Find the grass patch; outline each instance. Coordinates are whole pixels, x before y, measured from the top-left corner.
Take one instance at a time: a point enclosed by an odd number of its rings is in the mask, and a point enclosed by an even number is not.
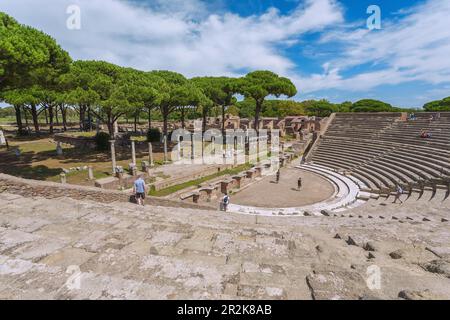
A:
[[[69,136],[76,137],[83,137],[92,138],[96,136],[96,131],[92,131],[90,132],[66,132],[65,134]]]
[[[253,166],[250,164],[245,164],[234,168],[230,169],[223,170],[214,174],[197,179],[189,181],[163,189],[157,191],[153,189],[149,192],[149,196],[163,197],[179,191],[189,187],[196,186],[200,184],[215,178],[226,175],[234,175],[249,169]]]
[[[15,117],[3,117],[1,118],[0,119],[0,123],[3,124],[15,123],[16,120]]]

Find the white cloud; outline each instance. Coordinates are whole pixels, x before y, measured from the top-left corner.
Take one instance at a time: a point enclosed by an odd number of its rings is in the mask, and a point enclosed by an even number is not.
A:
[[[299,97],[329,89],[366,93],[381,85],[397,85],[413,81],[422,81],[438,87],[450,82],[450,0],[428,0],[421,5],[400,11],[395,16],[395,22],[383,17],[382,31],[369,31],[354,22],[348,22],[343,19],[343,9],[336,0],[301,0],[296,9],[287,14],[282,14],[273,7],[262,14],[245,17],[222,10],[215,10],[215,1],[189,0],[149,0],[144,4],[140,0],[0,0],[0,10],[9,13],[21,22],[38,28],[53,36],[76,59],[99,59],[144,70],[165,69],[177,71],[189,76],[206,75],[222,75],[237,76],[256,69],[268,69],[293,79],[300,92]],[[310,59],[317,59],[324,69],[321,73],[302,74],[297,71],[301,66],[284,55],[283,49],[302,42],[302,36],[311,32],[321,32],[321,38],[317,43],[305,42],[304,53],[311,52]],[[66,29],[66,7],[77,3],[81,9],[82,29],[77,32]],[[328,61],[323,61],[326,56],[332,56]]]
[[[383,21],[383,31],[370,31],[366,29],[347,29],[326,33],[321,40],[321,44],[328,43],[336,43],[344,49],[340,57],[327,63],[327,70],[322,74],[297,79],[297,83],[307,91],[313,91],[330,88],[360,91],[368,90],[377,86],[389,84],[394,85],[414,81],[423,81],[435,85],[450,82],[450,0],[429,0],[423,4],[409,9],[402,14],[408,14],[395,22]],[[346,77],[340,76],[343,72],[364,64],[372,64],[372,71],[361,71],[355,75]],[[329,69],[333,70],[333,72],[326,71]]]
[[[198,0],[154,0],[145,6],[130,2],[115,0],[1,0],[0,9],[12,15],[22,22],[39,28],[55,37],[75,59],[98,59],[145,70],[158,69],[168,69],[181,72],[189,76],[200,75],[232,75],[241,74],[248,70],[261,69],[269,69],[286,75],[295,64],[279,52],[279,45],[288,46],[302,34],[312,31],[320,30],[343,20],[341,10],[334,0],[306,0],[288,15],[283,15],[273,8],[263,14],[244,17],[229,13],[218,14],[208,13],[208,7]],[[69,4],[78,4],[81,9],[82,29],[78,31],[70,31],[65,28],[66,15],[65,10]]]

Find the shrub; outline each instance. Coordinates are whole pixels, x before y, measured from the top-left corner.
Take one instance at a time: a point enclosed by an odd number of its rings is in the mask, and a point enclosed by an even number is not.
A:
[[[161,133],[159,129],[155,128],[150,128],[147,133],[147,142],[160,142],[161,140]]]
[[[99,132],[95,137],[95,141],[97,150],[103,151],[108,150],[109,146],[109,142],[110,138],[109,134],[108,134],[104,132]]]

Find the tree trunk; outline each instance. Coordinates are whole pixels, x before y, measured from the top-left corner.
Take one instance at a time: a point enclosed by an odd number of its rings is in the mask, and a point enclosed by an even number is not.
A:
[[[51,104],[49,104],[48,107],[49,125],[49,133],[52,134],[54,133],[54,115],[53,110],[54,112],[54,106]]]
[[[26,128],[27,128],[27,132],[31,131],[30,130],[28,120],[28,115],[27,111],[25,107],[23,107],[23,111],[25,120]]]
[[[23,134],[23,128],[21,106],[18,106],[14,105],[14,107],[16,115],[16,121],[18,128],[18,134],[21,135]]]
[[[31,105],[31,107],[30,107],[33,123],[36,134],[39,134],[40,132],[38,117],[38,114],[36,105]]]
[[[80,130],[83,131],[87,131],[87,129],[85,125],[86,120],[86,116],[87,106],[85,105],[81,106],[80,107],[80,115],[79,113],[80,119]]]
[[[183,106],[181,109],[181,115],[182,129],[185,129],[185,110]]]
[[[148,128],[151,129],[151,109],[149,106],[148,111]]]
[[[93,130],[92,125],[92,115],[91,108],[89,105],[87,109],[88,117],[88,123],[89,123],[88,127],[88,131],[91,132]]]
[[[64,105],[61,105],[61,113],[63,126],[63,130],[64,132],[67,131],[67,107],[64,107]]]
[[[202,133],[205,133],[206,131],[206,121],[208,110],[207,108],[203,108],[202,113]]]
[[[257,153],[257,158],[259,162],[259,155],[260,151],[259,146],[259,128],[260,114],[262,105],[263,104],[258,101],[256,101],[255,118],[254,124],[256,132],[257,142],[257,149],[256,147]]]
[[[259,127],[260,115],[262,103],[261,103],[258,101],[256,101],[255,117],[254,124],[255,129],[257,134],[258,137],[259,135]]]
[[[47,109],[46,105],[44,108],[44,112],[46,123],[47,126],[49,123]]]
[[[225,110],[226,106],[222,106],[222,135],[225,136]]]
[[[114,122],[112,117],[110,113],[109,115],[108,113],[107,120],[108,131],[111,139],[114,140]]]
[[[59,113],[58,111],[58,107],[56,107],[55,110],[56,125],[60,126],[58,125],[60,125],[58,114]]]
[[[167,138],[168,130],[168,116],[169,115],[165,114],[163,116],[163,132],[164,136],[166,136]]]
[[[222,133],[223,141],[223,145],[226,145],[226,141],[225,126],[225,111],[226,107],[224,104],[222,107]]]

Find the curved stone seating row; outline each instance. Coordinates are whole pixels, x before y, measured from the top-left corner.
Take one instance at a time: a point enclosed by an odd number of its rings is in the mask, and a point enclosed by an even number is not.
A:
[[[340,212],[363,204],[370,199],[371,194],[361,191],[359,186],[364,184],[353,177],[350,178],[335,171],[329,170],[326,166],[305,164],[295,167],[320,175],[332,183],[335,187],[335,192],[333,196],[327,200],[314,204],[301,207],[281,208],[265,208],[232,204],[229,205],[228,210],[230,212],[245,214],[267,216],[306,216],[313,215],[317,216],[326,215],[331,212]]]
[[[368,183],[368,187],[373,188],[373,184],[378,189],[388,188],[392,188],[398,183],[415,183],[421,180],[428,180],[438,182],[440,178],[441,171],[438,166],[434,165],[428,167],[424,164],[417,161],[413,162],[413,159],[408,156],[394,156],[389,153],[381,155],[376,158],[365,157],[360,154],[355,154],[351,151],[347,150],[331,149],[326,150],[318,150],[311,159],[315,163],[321,163],[336,169],[342,168],[354,171],[367,177],[374,184]],[[375,179],[371,179],[365,174],[370,174],[371,172]]]
[[[362,182],[361,189],[366,188],[372,192],[389,193],[398,184],[408,186],[410,190],[419,188],[421,192],[426,188],[433,190],[440,188],[447,189],[450,193],[450,113],[441,113],[441,119],[429,121],[430,114],[422,114],[420,119],[413,121],[400,121],[400,114],[383,114],[379,115],[357,114],[337,114],[324,135],[310,157],[311,163],[322,165],[335,170],[346,170]],[[422,139],[418,137],[422,128],[432,130],[433,137],[429,139]]]
[[[433,159],[437,159],[447,163],[450,157],[450,151],[441,149],[424,146],[417,147],[409,144],[401,144],[396,142],[388,141],[379,141],[371,139],[363,139],[358,137],[354,138],[342,137],[324,137],[321,142],[321,144],[333,144],[339,147],[346,145],[350,148],[354,146],[357,147],[362,147],[364,152],[365,149],[377,149],[395,148],[399,150],[408,150],[412,152],[420,154]]]
[[[316,161],[321,158],[334,157],[338,156],[339,158],[344,159],[346,163],[359,167],[360,166],[367,166],[371,165],[375,167],[381,166],[385,168],[387,175],[393,174],[399,176],[394,180],[398,180],[406,182],[414,182],[421,179],[439,179],[443,168],[433,164],[427,164],[422,162],[422,160],[417,160],[413,163],[414,159],[407,155],[385,154],[381,155],[377,158],[366,158],[359,154],[355,154],[349,150],[328,149],[327,151],[319,150],[312,159]],[[365,163],[370,162],[370,165]]]

